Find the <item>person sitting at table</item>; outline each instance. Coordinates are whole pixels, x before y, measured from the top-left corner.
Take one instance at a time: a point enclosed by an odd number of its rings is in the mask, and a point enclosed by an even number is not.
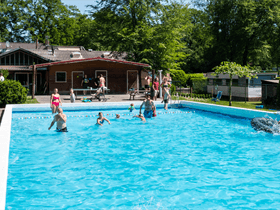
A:
[[[89,78],[88,80],[87,75],[85,75],[81,83],[81,87],[82,85],[83,89],[87,89],[89,81]],[[85,96],[86,91],[84,90],[83,92]]]
[[[54,90],[54,93],[51,95],[50,106],[52,110],[52,114],[56,113],[57,112],[58,112],[59,105],[60,103],[62,107],[62,103],[61,101],[59,93],[58,95],[58,90],[56,87]]]

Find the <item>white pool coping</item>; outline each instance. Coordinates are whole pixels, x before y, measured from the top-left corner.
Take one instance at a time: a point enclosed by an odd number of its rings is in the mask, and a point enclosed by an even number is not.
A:
[[[0,209],[5,209],[6,201],[7,178],[8,176],[9,152],[12,115],[12,111],[50,111],[50,107],[49,103],[45,104],[34,104],[12,105],[7,105],[3,116],[2,121],[0,128]],[[265,111],[253,110],[249,109],[232,107],[198,102],[188,101],[180,101],[181,107],[186,107],[223,114],[232,115],[240,117],[252,118],[257,117],[270,117],[274,119],[280,120],[280,114]],[[120,108],[126,108],[132,103],[134,103],[135,108],[139,108],[142,102],[140,101],[136,102],[130,101],[125,102],[121,102],[91,103],[75,103],[63,104],[62,108],[67,111],[74,110],[100,109],[99,110],[119,107]],[[158,108],[163,108],[164,104],[159,101],[154,102]]]

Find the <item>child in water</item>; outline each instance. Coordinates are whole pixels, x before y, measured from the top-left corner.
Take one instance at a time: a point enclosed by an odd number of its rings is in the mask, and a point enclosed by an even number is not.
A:
[[[71,103],[75,103],[75,95],[72,88],[70,90],[70,99]]]
[[[153,117],[154,117],[158,116],[156,114],[156,107],[154,106],[152,107],[153,113]]]
[[[120,114],[116,114],[116,119],[119,119],[120,118]]]
[[[127,109],[130,110],[131,113],[134,109],[135,110],[134,104],[133,103],[129,105],[131,106]]]
[[[140,118],[142,120],[140,121],[146,122],[146,120],[144,116],[142,115],[144,114],[141,114],[133,116],[133,118],[136,117],[136,118]]]

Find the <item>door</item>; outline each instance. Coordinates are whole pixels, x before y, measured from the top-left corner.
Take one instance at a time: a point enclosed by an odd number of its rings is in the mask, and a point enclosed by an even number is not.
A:
[[[22,73],[18,74],[17,72],[16,76],[16,80],[20,82],[24,87],[28,87],[28,73]]]
[[[82,88],[81,84],[84,76],[84,72],[82,71],[73,71],[72,74],[72,88],[75,89],[82,89]]]
[[[108,83],[108,77],[107,70],[96,70],[95,73],[95,78],[97,78],[97,76],[101,76],[101,74],[102,74],[105,80],[105,88],[106,86],[109,90]]]
[[[129,91],[129,89],[133,88],[137,90],[138,90],[138,71],[136,70],[128,70],[127,73],[127,91]]]

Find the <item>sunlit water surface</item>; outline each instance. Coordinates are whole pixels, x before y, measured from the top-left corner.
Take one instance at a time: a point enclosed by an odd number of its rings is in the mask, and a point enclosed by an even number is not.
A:
[[[53,119],[45,118],[52,115],[47,112],[21,113],[13,113],[7,190],[6,209],[157,209],[277,209],[280,205],[280,136],[256,131],[251,128],[249,119],[235,118],[219,114],[187,109],[174,109],[168,111],[173,113],[163,114],[163,110],[158,110],[161,114],[145,123],[138,119],[133,119],[127,110],[107,110],[103,111],[106,117],[111,121],[111,126],[106,123],[102,127],[95,125],[97,111],[79,112],[65,112],[68,117],[67,125],[69,133],[57,133],[54,126],[49,132],[48,127]],[[125,114],[118,119],[111,115],[116,113]],[[24,117],[33,117],[28,120]]]

